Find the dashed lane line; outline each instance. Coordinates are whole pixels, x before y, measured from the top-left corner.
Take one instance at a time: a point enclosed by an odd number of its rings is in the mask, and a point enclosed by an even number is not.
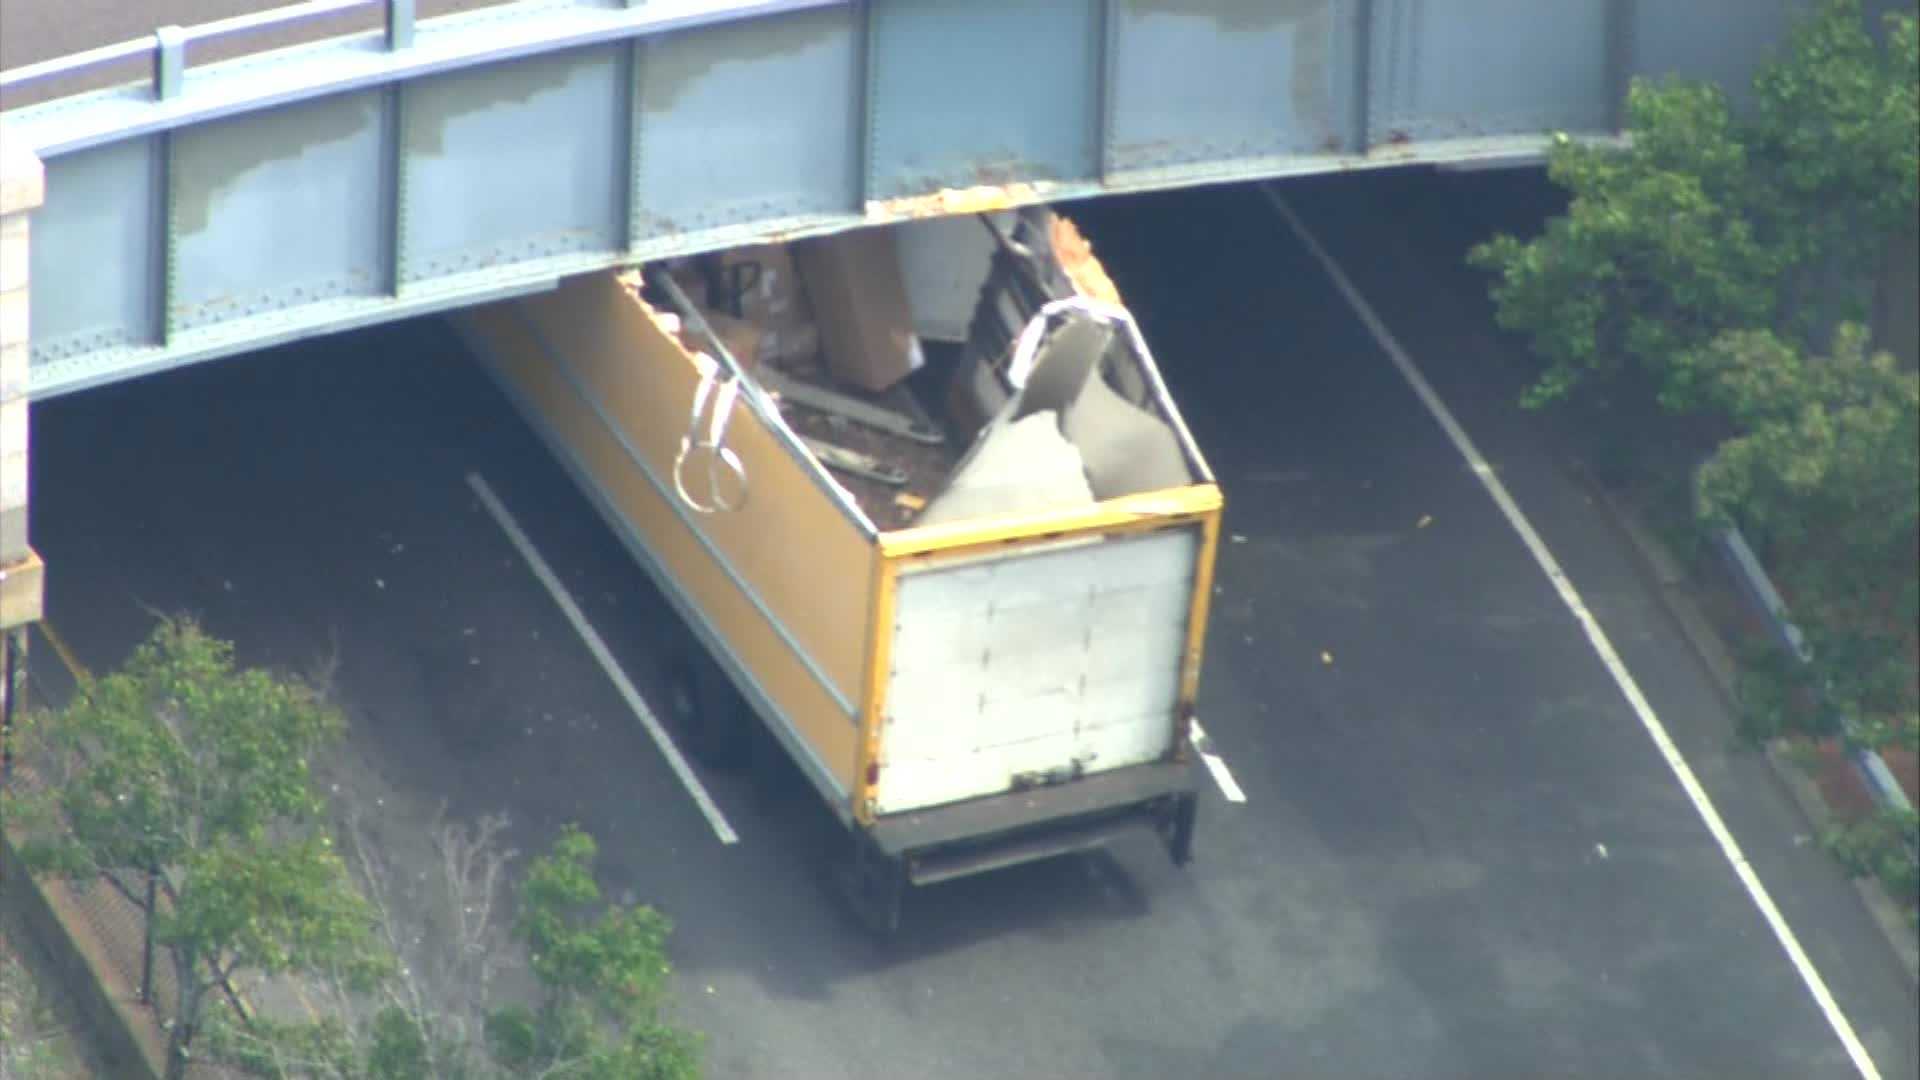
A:
[[[467,482],[574,629],[632,713],[639,720],[724,846],[737,843],[739,837],[657,718],[638,693],[601,638],[582,613],[576,602],[494,492],[479,473],[468,473]]]

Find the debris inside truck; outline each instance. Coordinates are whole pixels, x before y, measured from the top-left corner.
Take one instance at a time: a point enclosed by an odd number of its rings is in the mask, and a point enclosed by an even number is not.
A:
[[[766,391],[799,441],[881,532],[1009,513],[1067,509],[1130,494],[1182,487],[1196,480],[1150,355],[1121,307],[1118,291],[1073,223],[1043,207],[960,218],[912,222],[670,261],[660,266],[699,319],[673,317],[675,298],[647,289],[657,316],[691,354],[725,349],[740,372]]]

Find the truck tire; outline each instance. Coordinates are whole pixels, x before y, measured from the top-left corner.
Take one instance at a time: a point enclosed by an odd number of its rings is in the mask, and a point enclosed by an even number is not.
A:
[[[668,677],[668,702],[673,722],[686,740],[693,757],[708,768],[727,771],[744,764],[748,749],[747,708],[740,695],[715,661],[696,645],[686,650],[673,664]]]

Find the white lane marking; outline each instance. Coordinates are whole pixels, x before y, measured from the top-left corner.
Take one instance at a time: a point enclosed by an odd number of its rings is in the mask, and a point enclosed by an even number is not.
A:
[[[647,706],[566,589],[483,478],[478,473],[468,473],[467,482],[565,616],[625,702],[655,742],[670,767],[696,803],[723,845],[733,845],[739,840],[736,833],[651,710]]]
[[[1224,797],[1231,803],[1243,803],[1247,801],[1245,793],[1236,782],[1223,758],[1212,751],[1210,738],[1196,718],[1191,724],[1190,744],[1199,755]]]
[[[1880,1073],[1775,902],[1612,644],[1558,562],[1473,442],[1354,284],[1289,205],[1271,187],[1261,189],[1295,235],[1311,253],[1466,461],[1553,585],[1660,752],[1774,934],[1863,1079],[1879,1080]]]

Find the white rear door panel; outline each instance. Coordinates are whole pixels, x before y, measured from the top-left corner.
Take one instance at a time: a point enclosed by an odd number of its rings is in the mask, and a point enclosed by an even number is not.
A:
[[[1171,749],[1198,542],[1198,527],[1186,527],[944,567],[936,565],[905,574],[899,583],[877,803],[883,815],[1004,792],[1022,775],[1079,767],[1094,773],[1157,759]]]

